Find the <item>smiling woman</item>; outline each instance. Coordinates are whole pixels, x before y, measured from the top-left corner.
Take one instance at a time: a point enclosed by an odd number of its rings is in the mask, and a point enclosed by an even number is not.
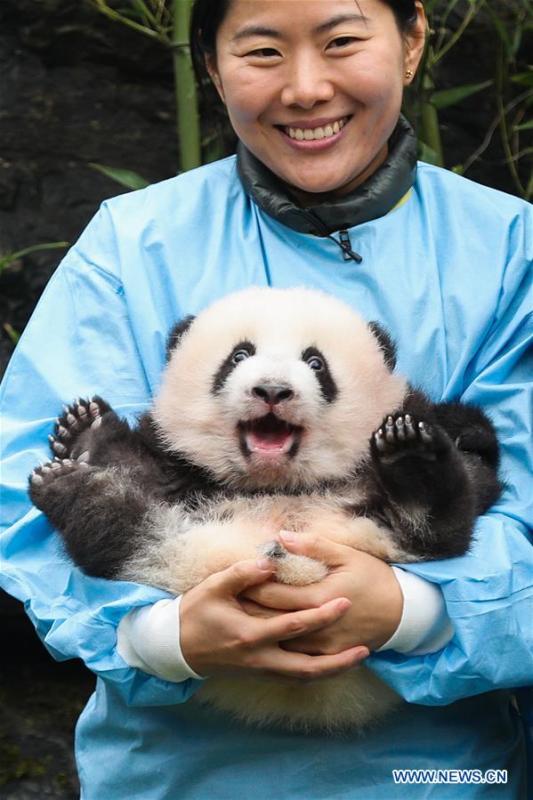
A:
[[[227,109],[232,126],[245,147],[276,175],[296,190],[302,200],[307,193],[344,195],[359,185],[383,163],[388,153],[388,142],[398,122],[404,87],[414,75],[424,47],[425,19],[421,5],[413,4],[408,26],[399,27],[398,18],[388,4],[376,1],[357,4],[352,0],[336,0],[330,3],[260,0],[245,0],[230,4],[215,37],[209,43],[203,30],[198,31],[206,54],[207,69]],[[196,23],[193,17],[193,38]]]
[[[529,474],[531,454],[530,406],[531,303],[528,295],[533,236],[532,209],[522,202],[416,160],[416,137],[400,113],[403,89],[414,77],[424,44],[425,8],[416,0],[194,0],[190,42],[197,69],[211,75],[239,139],[236,155],[106,202],[59,267],[20,342],[3,384],[4,487],[1,585],[23,601],[49,649],[60,658],[81,657],[98,675],[97,689],[79,721],[76,746],[83,800],[204,800],[214,798],[337,800],[434,797],[430,787],[394,786],[393,769],[507,770],[506,799],[525,797],[522,727],[508,689],[532,682]],[[500,436],[505,493],[478,521],[471,551],[461,557],[397,566],[308,530],[291,539],[277,533],[287,550],[327,564],[327,575],[309,586],[288,586],[276,581],[276,558],[242,561],[205,579],[176,599],[148,586],[92,578],[81,573],[66,556],[53,529],[29,502],[26,477],[38,459],[48,460],[47,436],[62,455],[77,427],[92,411],[76,403],[54,424],[58,409],[74,397],[102,395],[129,421],[159,392],[169,330],[182,335],[191,319],[217,299],[250,285],[318,288],[342,299],[377,330],[388,329],[398,347],[398,371],[435,402],[476,404],[488,412]],[[363,736],[349,728],[342,737],[288,732],[275,727],[245,728],[227,716],[187,701],[214,677],[281,678],[301,682],[347,673],[363,661],[406,702]],[[216,398],[235,377],[256,365],[249,304],[240,299],[229,314],[240,333],[206,334],[168,398],[169,410],[189,408],[191,421],[205,429],[204,453],[209,479],[216,477],[222,427],[192,399],[201,371]],[[328,358],[310,334],[299,366],[316,389],[317,408],[331,408],[369,383],[357,367],[349,389],[332,367],[346,337],[336,333]],[[262,423],[238,425],[239,458],[254,464],[288,458],[302,435],[297,426],[280,426],[273,409]],[[286,385],[257,371],[249,401],[274,409],[288,401]],[[133,504],[114,521],[130,536],[149,537]],[[274,311],[259,307],[252,314],[274,340],[284,332]],[[410,488],[410,519],[420,520],[419,494],[401,472],[395,491]],[[491,798],[490,784],[462,785],[461,798]],[[328,313],[320,306],[305,308],[312,327],[328,329]],[[226,336],[225,359],[206,375],[210,355]],[[388,369],[394,370],[394,348],[386,333],[379,340]],[[118,482],[108,497],[111,516],[125,494],[119,471]],[[165,482],[179,490],[179,475],[163,456]],[[472,454],[472,440],[454,431],[454,446]],[[340,419],[341,444],[357,423]],[[98,524],[91,548],[103,558]],[[322,469],[330,440],[315,452]],[[421,536],[435,534],[435,522],[428,519]],[[439,785],[438,799],[457,796]],[[286,322],[293,331],[297,317],[289,311]],[[444,509],[458,513],[458,498]],[[371,444],[362,440],[362,461]]]

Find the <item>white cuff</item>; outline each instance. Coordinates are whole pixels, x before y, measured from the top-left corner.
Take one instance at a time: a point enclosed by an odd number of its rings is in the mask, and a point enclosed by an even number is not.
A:
[[[439,586],[411,573],[396,567],[392,567],[402,590],[404,601],[401,619],[398,628],[390,639],[379,648],[378,652],[391,649],[403,654],[416,655],[423,655],[435,652],[444,647],[453,638],[454,630],[447,614],[443,596]]]
[[[189,667],[183,656],[180,644],[179,610],[181,597],[161,600],[152,605],[137,608],[127,614],[120,622],[117,632],[117,649],[119,654],[129,666],[136,667],[159,678],[174,682],[181,682],[190,678],[203,679]]]

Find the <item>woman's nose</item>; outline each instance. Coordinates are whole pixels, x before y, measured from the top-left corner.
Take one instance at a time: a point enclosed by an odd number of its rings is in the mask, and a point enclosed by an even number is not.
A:
[[[326,74],[324,65],[321,59],[311,56],[306,56],[294,60],[288,73],[286,82],[282,90],[281,99],[283,105],[290,106],[296,105],[306,109],[311,109],[316,103],[329,101],[333,98],[335,91],[333,84]]]

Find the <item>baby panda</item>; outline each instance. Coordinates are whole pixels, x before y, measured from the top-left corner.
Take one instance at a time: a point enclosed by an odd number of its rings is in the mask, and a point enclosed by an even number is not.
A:
[[[321,580],[328,569],[317,561],[287,553],[275,540],[280,529],[310,532],[367,552],[392,563],[460,556],[469,549],[474,522],[499,496],[497,440],[490,422],[479,409],[457,403],[435,404],[395,373],[395,348],[387,333],[376,323],[367,324],[342,301],[315,290],[252,288],[224,297],[197,316],[177,324],[169,339],[168,363],[152,406],[132,429],[101,397],[76,401],[58,418],[50,444],[55,459],[30,474],[30,496],[61,534],[69,556],[89,575],[147,583],[175,593],[185,592],[212,573],[259,552],[277,558],[276,580],[301,585]],[[302,730],[359,727],[378,719],[401,699],[364,666],[338,676],[306,684],[256,677],[211,677],[194,697],[256,724],[274,723]]]

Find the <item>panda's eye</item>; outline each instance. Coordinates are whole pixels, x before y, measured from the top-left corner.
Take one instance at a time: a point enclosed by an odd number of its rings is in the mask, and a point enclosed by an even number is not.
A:
[[[324,362],[318,356],[313,356],[308,359],[306,363],[311,369],[315,371],[319,371],[323,370],[324,366]]]
[[[240,349],[233,354],[232,359],[232,364],[237,364],[245,360],[250,357],[250,353],[246,350]]]

